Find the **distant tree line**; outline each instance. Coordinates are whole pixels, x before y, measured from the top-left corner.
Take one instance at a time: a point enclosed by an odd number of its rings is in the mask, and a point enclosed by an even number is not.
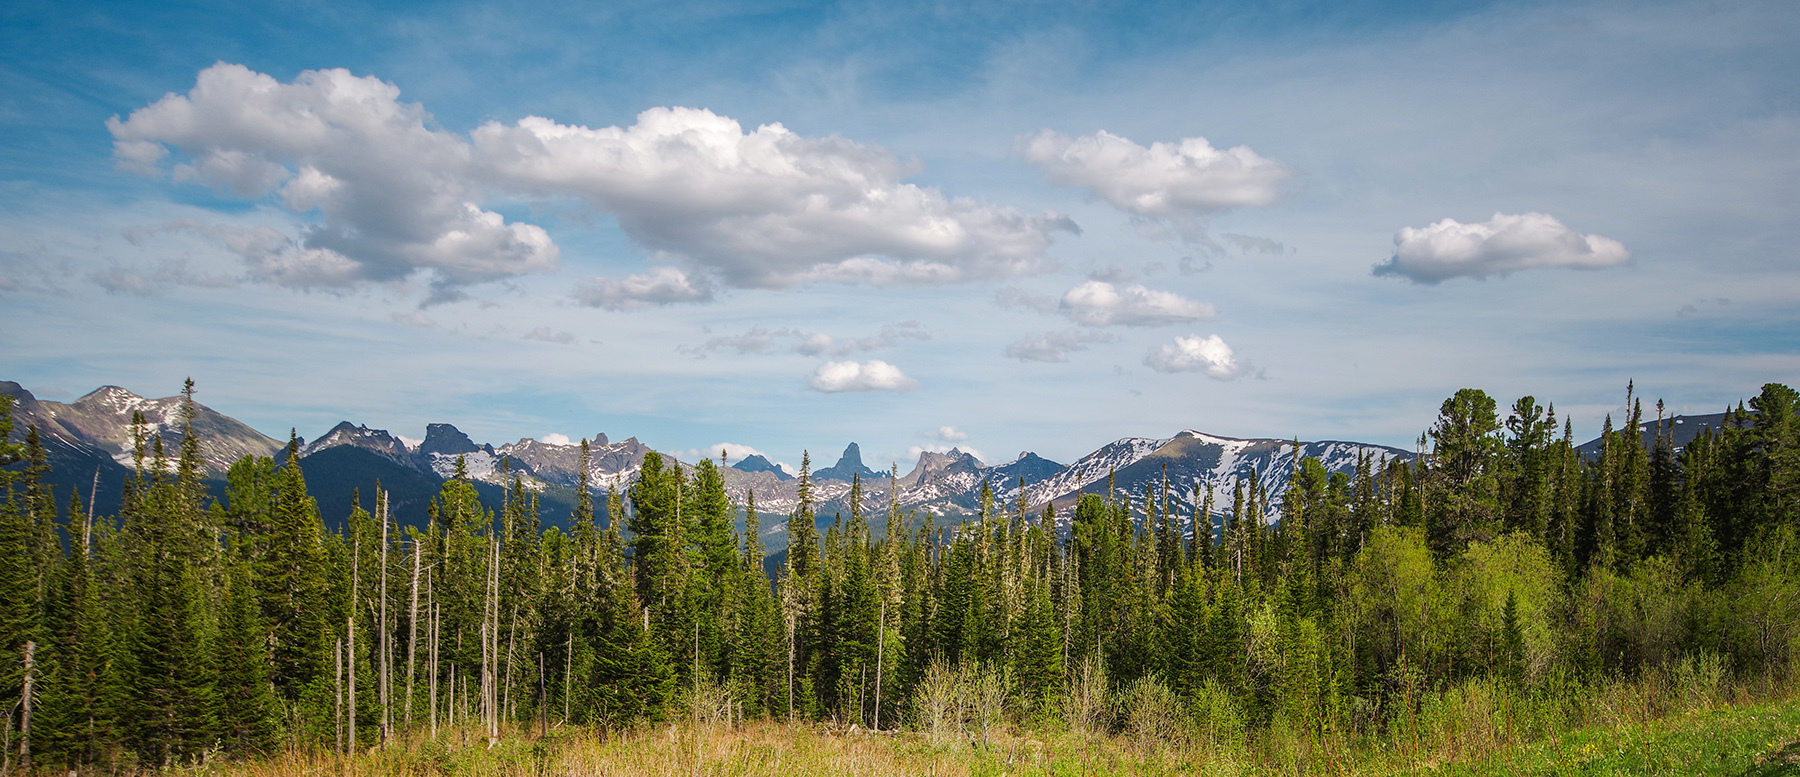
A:
[[[515,476],[498,513],[483,508],[461,465],[432,503],[427,527],[397,527],[379,489],[347,506],[342,531],[328,531],[307,491],[295,441],[278,457],[245,457],[230,467],[223,499],[206,498],[190,381],[184,392],[181,441],[172,450],[137,417],[132,469],[117,516],[90,515],[79,489],[60,500],[45,487],[46,455],[36,430],[0,451],[6,499],[0,510],[0,684],[6,766],[171,765],[218,753],[242,758],[287,747],[355,750],[454,730],[493,738],[546,725],[615,729],[676,714],[804,720],[889,728],[943,715],[945,677],[984,677],[995,709],[1023,724],[1125,725],[1118,708],[1093,699],[1157,692],[1197,717],[1321,738],[1379,734],[1433,693],[1475,680],[1523,692],[1573,693],[1705,656],[1733,676],[1785,683],[1800,666],[1800,395],[1775,383],[1677,452],[1659,408],[1652,445],[1643,444],[1641,403],[1628,392],[1629,419],[1606,430],[1597,456],[1579,456],[1568,420],[1525,396],[1502,418],[1486,393],[1468,388],[1445,401],[1416,461],[1362,459],[1348,475],[1303,459],[1280,496],[1244,479],[1227,495],[1161,482],[1140,495],[1083,495],[1066,514],[996,503],[985,489],[975,520],[946,528],[897,510],[866,515],[861,478],[821,538],[805,459],[784,562],[769,580],[755,495],[734,506],[714,461],[689,468],[651,452],[626,493],[608,491],[604,529],[584,481],[570,531],[541,527],[536,498]],[[0,441],[11,431],[10,408],[0,403]]]

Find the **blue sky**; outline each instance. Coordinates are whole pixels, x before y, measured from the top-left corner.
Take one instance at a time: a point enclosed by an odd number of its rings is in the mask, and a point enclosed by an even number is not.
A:
[[[1115,438],[1197,428],[1214,434],[1363,440],[1408,447],[1457,387],[1554,402],[1585,438],[1622,406],[1626,381],[1679,412],[1713,412],[1769,381],[1800,381],[1800,7],[1777,3],[1391,3],[647,4],[181,5],[9,2],[0,20],[0,374],[63,401],[106,383],[161,397],[194,376],[204,401],[271,434],[317,435],[342,418],[418,438],[427,422],[452,421],[481,441],[607,433],[688,455],[727,443],[796,465],[803,448],[828,462],[852,439],[874,466],[957,444],[999,463],[1026,449],[1065,462]]]

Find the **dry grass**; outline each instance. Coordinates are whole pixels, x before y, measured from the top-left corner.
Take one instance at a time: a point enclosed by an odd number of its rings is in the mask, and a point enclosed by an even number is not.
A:
[[[917,731],[880,733],[765,721],[733,726],[727,714],[687,716],[677,723],[613,733],[562,729],[540,739],[535,729],[511,731],[492,749],[476,730],[447,732],[434,739],[418,734],[388,748],[372,748],[352,758],[317,752],[290,752],[250,763],[211,762],[175,771],[237,777],[324,775],[469,775],[481,777],[631,777],[639,775],[820,775],[824,777],[1042,775],[1121,775],[1384,774],[1448,768],[1452,772],[1567,759],[1555,743],[1574,737],[1579,747],[1718,715],[1741,715],[1759,702],[1800,715],[1789,688],[1749,690],[1723,677],[1713,658],[1702,659],[1577,696],[1581,703],[1520,696],[1492,683],[1473,681],[1425,697],[1416,714],[1395,721],[1389,730],[1360,738],[1337,731],[1308,739],[1279,718],[1253,734],[1242,725],[1234,701],[1208,687],[1208,703],[1189,713],[1175,707],[1166,690],[1147,682],[1128,688],[1117,701],[1124,733],[1107,735],[1096,727],[1058,725],[1052,730],[1025,729],[980,710],[980,677],[940,677],[945,698],[938,725]],[[1787,758],[1789,751],[1770,745],[1771,758]]]

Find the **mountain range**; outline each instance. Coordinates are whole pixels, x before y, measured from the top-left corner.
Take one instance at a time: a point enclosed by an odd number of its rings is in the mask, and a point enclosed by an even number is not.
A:
[[[1066,465],[1024,451],[1008,463],[988,464],[967,451],[922,452],[910,471],[897,479],[864,465],[859,446],[851,441],[834,464],[811,472],[820,529],[848,510],[852,478],[863,478],[863,508],[879,531],[889,510],[938,516],[940,525],[977,513],[984,485],[998,507],[1010,508],[1020,500],[1035,514],[1050,504],[1063,516],[1082,494],[1106,494],[1109,489],[1140,508],[1147,490],[1169,480],[1171,501],[1191,513],[1196,489],[1214,488],[1225,506],[1236,483],[1253,481],[1278,497],[1301,456],[1318,459],[1328,471],[1353,473],[1359,458],[1411,460],[1414,452],[1365,442],[1227,438],[1189,429],[1162,438],[1130,437],[1110,442]],[[356,493],[372,494],[377,483],[390,492],[393,511],[404,524],[423,524],[428,501],[460,463],[487,503],[496,507],[513,478],[538,495],[546,522],[567,524],[580,482],[579,443],[555,444],[528,438],[500,445],[476,442],[449,423],[430,423],[423,440],[413,444],[387,431],[345,421],[299,448],[309,488],[329,522],[341,521]],[[143,411],[150,435],[161,435],[171,453],[180,440],[179,397],[148,399],[116,386],[104,386],[69,404],[37,399],[17,383],[0,381],[0,392],[16,398],[14,438],[23,439],[27,426],[37,426],[51,461],[60,500],[73,488],[103,513],[117,509],[119,489],[131,465],[131,415]],[[785,545],[784,519],[797,505],[799,479],[757,454],[723,468],[728,494],[741,507],[753,493],[771,549]],[[276,456],[284,443],[196,402],[195,430],[201,434],[201,452],[216,493],[229,464],[245,455]],[[588,481],[596,496],[630,487],[651,448],[634,437],[614,443],[602,432],[591,438]],[[1717,419],[1698,417],[1675,424],[1686,437]]]

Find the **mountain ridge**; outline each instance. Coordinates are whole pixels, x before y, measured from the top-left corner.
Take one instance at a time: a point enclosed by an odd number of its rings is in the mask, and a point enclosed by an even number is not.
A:
[[[1252,479],[1272,494],[1282,493],[1297,457],[1316,457],[1332,472],[1351,472],[1363,455],[1377,461],[1412,458],[1414,453],[1380,445],[1343,441],[1298,442],[1269,438],[1230,439],[1187,428],[1168,437],[1121,437],[1066,465],[1024,450],[1012,461],[991,466],[961,448],[921,452],[910,471],[896,480],[863,464],[859,444],[850,441],[834,465],[811,472],[815,515],[821,527],[852,508],[848,500],[854,479],[862,479],[862,509],[880,526],[890,508],[952,519],[979,514],[984,488],[997,508],[1068,509],[1081,495],[1115,489],[1128,503],[1141,504],[1145,490],[1169,479],[1172,501],[1191,514],[1197,489],[1227,490]],[[582,481],[579,441],[565,445],[527,438],[500,445],[476,442],[450,422],[429,424],[424,439],[413,444],[390,432],[345,420],[300,448],[302,467],[317,464],[320,493],[335,502],[358,489],[371,493],[379,471],[387,488],[405,482],[409,495],[456,475],[459,465],[469,479],[498,494],[516,479],[522,488],[567,502]],[[39,422],[64,450],[63,458],[90,462],[98,454],[119,465],[120,418],[145,408],[153,435],[178,433],[180,397],[148,400],[117,387],[105,386],[68,405],[36,399],[16,383],[0,383],[0,390],[19,398],[20,427]],[[743,506],[753,492],[760,513],[789,515],[798,505],[799,480],[758,454],[721,469],[730,499]],[[591,439],[587,483],[596,496],[630,488],[652,448],[633,436],[615,443],[601,432]],[[238,455],[277,456],[282,444],[230,418],[197,404],[196,429],[226,431],[225,440],[202,439],[209,471],[220,475]],[[408,496],[408,509],[427,500],[426,496]],[[343,448],[360,449],[366,456],[330,452]],[[665,453],[685,469],[693,466]]]

